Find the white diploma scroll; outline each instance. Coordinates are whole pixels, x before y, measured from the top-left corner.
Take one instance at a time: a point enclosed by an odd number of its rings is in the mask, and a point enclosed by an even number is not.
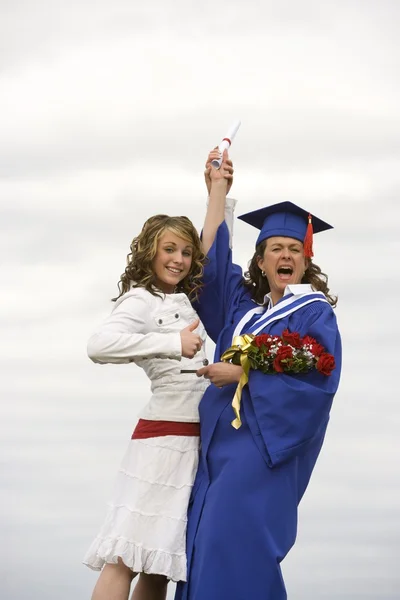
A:
[[[241,124],[241,120],[237,120],[230,128],[228,132],[219,145],[218,149],[222,154],[224,151],[229,149],[232,143]],[[216,168],[219,169],[221,165],[222,161],[222,157],[219,159],[214,159],[211,164]]]

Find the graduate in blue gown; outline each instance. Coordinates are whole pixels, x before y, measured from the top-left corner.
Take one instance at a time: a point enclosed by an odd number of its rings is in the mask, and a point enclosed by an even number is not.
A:
[[[216,343],[215,362],[197,372],[212,381],[200,404],[201,450],[199,466],[189,507],[187,541],[187,582],[178,584],[175,600],[285,600],[287,596],[280,566],[296,539],[298,505],[306,489],[325,437],[332,402],[339,383],[341,364],[341,342],[333,307],[336,301],[329,293],[327,279],[312,261],[312,226],[315,233],[332,227],[293,204],[285,201],[239,217],[259,229],[255,252],[245,279],[240,268],[232,263],[229,234],[224,218],[227,183],[232,169],[226,153],[220,171],[209,166],[215,152],[209,155],[206,174],[210,183],[210,197],[203,232],[203,243],[209,259],[205,272],[205,286],[196,309],[210,336]],[[286,330],[313,337],[335,358],[336,367],[328,377],[315,369],[303,374],[265,374],[258,370],[250,369],[248,384],[243,387],[240,411],[241,426],[237,429],[232,426],[233,418],[232,401],[243,367],[221,361],[220,356],[232,345],[234,336],[246,333],[280,335]]]

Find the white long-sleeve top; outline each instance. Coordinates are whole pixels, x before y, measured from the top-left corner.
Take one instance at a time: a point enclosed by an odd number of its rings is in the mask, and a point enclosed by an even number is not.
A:
[[[192,370],[201,368],[207,361],[204,346],[206,334],[201,322],[196,331],[203,339],[203,346],[193,359],[182,358],[180,331],[199,317],[184,293],[155,296],[141,288],[134,288],[117,300],[111,314],[91,337],[88,343],[88,355],[95,363],[128,363],[133,362],[144,369],[151,382],[151,396],[148,403],[138,416],[144,419],[189,422],[199,422],[198,405],[209,382],[203,378],[199,378],[194,374],[183,374],[181,370],[188,369]],[[226,197],[225,210],[225,219],[232,243],[234,211],[237,200]]]
[[[195,331],[203,339],[203,346],[193,359],[182,358],[180,331],[197,319],[197,315],[186,295],[182,293],[155,296],[143,288],[134,288],[118,299],[110,315],[90,338],[88,344],[88,355],[95,363],[135,363],[145,371],[151,382],[151,398],[139,415],[142,419],[193,422],[198,422],[198,405],[209,382],[202,377],[197,377],[195,373],[189,374],[180,373],[182,369],[200,369],[206,361],[204,345],[206,334],[201,322]]]

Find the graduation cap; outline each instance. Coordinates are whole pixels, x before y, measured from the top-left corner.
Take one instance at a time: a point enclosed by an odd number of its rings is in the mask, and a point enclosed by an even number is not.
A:
[[[289,201],[285,201],[250,212],[240,216],[238,218],[255,227],[261,230],[256,242],[256,246],[265,239],[276,236],[291,237],[304,243],[304,254],[306,258],[312,258],[313,254],[312,246],[313,240],[313,234],[334,228],[331,225],[321,220],[295,204]]]

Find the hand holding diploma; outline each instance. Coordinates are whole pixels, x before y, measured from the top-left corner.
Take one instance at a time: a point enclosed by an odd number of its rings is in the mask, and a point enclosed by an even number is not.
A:
[[[205,167],[204,175],[208,193],[210,196],[212,181],[225,180],[227,187],[226,192],[228,195],[233,182],[233,175],[234,171],[232,162],[229,158],[227,149],[223,151],[222,156],[218,148],[213,148],[209,153]],[[217,161],[221,161],[221,167],[217,169],[213,165],[213,161]]]

